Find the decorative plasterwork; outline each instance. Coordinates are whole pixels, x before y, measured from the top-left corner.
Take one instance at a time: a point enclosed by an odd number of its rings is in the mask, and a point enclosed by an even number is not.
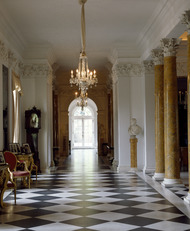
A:
[[[22,77],[25,78],[29,78],[44,77],[46,78],[51,75],[52,77],[52,71],[51,67],[47,64],[25,64],[22,69]]]
[[[181,18],[181,22],[182,24],[186,24],[187,28],[188,34],[190,34],[190,10],[186,11],[185,12],[182,16]]]
[[[161,48],[163,49],[164,57],[171,56],[176,56],[176,52],[177,48],[178,47],[181,40],[182,39],[172,38],[163,38],[161,41]]]
[[[128,63],[126,64],[117,64],[113,66],[112,71],[113,75],[119,77],[140,77],[142,72],[142,68],[140,64],[132,64]]]
[[[151,52],[152,60],[153,58],[154,65],[163,65],[164,64],[163,51],[160,49],[153,49]]]
[[[145,60],[145,62],[144,60],[142,64],[143,68],[143,73],[146,74],[153,74],[154,72],[154,62],[151,60]]]
[[[0,40],[0,57],[4,64],[5,62],[7,65],[8,61],[8,51],[4,43]]]
[[[20,74],[21,70],[23,66],[23,64],[21,60],[14,54],[16,53],[14,53],[10,50],[9,49],[8,56],[8,64],[9,68],[10,68],[16,72],[18,74]]]

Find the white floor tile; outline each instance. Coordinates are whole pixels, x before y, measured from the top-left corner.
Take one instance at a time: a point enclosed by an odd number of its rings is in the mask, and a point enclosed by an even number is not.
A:
[[[145,226],[145,228],[153,229],[157,230],[170,231],[183,231],[188,230],[190,229],[190,225],[179,223],[167,221],[163,221],[150,225]]]
[[[102,204],[98,205],[90,206],[87,208],[100,210],[105,211],[110,211],[117,210],[125,208],[127,208],[127,206],[124,206],[112,204]]]
[[[5,231],[18,231],[23,230],[26,228],[17,227],[12,225],[4,224],[0,224],[0,230]]]
[[[72,231],[77,230],[81,227],[70,225],[59,223],[54,223],[52,224],[45,225],[43,226],[33,227],[32,230],[37,231]]]
[[[127,218],[133,216],[131,215],[119,213],[109,212],[103,212],[105,213],[100,213],[88,216],[86,217],[94,218],[102,220],[111,221],[115,221],[121,219]]]
[[[155,219],[162,220],[167,220],[183,216],[183,214],[179,214],[166,212],[157,211],[153,211],[153,212],[146,213],[138,215],[138,216],[142,217]]]
[[[166,209],[174,206],[170,205],[161,204],[151,203],[144,203],[146,204],[142,204],[133,206],[131,207],[135,208],[139,209],[138,208],[142,209],[153,210],[159,210]]]
[[[81,217],[82,216],[69,214],[63,213],[52,213],[54,214],[50,214],[36,217],[37,218],[47,220],[54,222],[61,222],[67,220],[69,220]]]
[[[100,231],[125,231],[132,230],[139,227],[139,226],[130,225],[121,223],[113,222],[108,222],[106,223],[101,224],[97,225],[91,226],[89,228]]]

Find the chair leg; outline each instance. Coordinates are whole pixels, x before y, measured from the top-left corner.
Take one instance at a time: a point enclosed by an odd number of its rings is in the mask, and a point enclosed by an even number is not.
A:
[[[14,192],[14,196],[15,206],[16,204],[16,187],[15,185]]]
[[[28,178],[28,187],[30,190],[30,175]]]
[[[36,165],[36,182],[37,180],[38,167]]]

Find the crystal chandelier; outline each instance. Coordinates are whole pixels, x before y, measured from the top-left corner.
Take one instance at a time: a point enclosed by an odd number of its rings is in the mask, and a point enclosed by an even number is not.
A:
[[[74,73],[72,69],[71,71],[71,75],[70,82],[71,86],[74,85],[78,86],[80,91],[81,91],[81,94],[84,95],[87,93],[88,88],[93,86],[93,85],[97,86],[96,85],[98,82],[98,80],[96,76],[96,72],[95,69],[92,73],[88,68],[88,59],[86,55],[85,48],[85,23],[84,4],[85,4],[87,0],[79,0],[79,2],[82,6],[81,11],[81,38],[82,48],[82,52],[80,52],[79,63],[78,68],[76,71],[76,76],[74,76]]]
[[[85,95],[81,90],[81,93],[79,97],[78,96],[78,92],[75,92],[75,97],[77,100],[77,106],[81,107],[82,112],[83,110],[85,109],[83,108],[87,106],[87,102],[88,94],[86,91]]]

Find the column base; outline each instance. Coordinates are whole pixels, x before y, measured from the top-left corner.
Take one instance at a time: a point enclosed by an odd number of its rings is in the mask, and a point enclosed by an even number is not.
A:
[[[184,186],[184,185],[181,180],[182,179],[170,179],[164,178],[164,181],[160,184],[163,184],[161,185],[167,188],[175,186],[181,187]]]
[[[112,163],[113,168],[117,168],[118,166],[118,160],[114,159]]]
[[[118,165],[117,170],[118,173],[127,173],[129,170],[130,169],[129,166],[124,166]]]
[[[163,173],[154,173],[154,177],[153,175],[152,179],[158,181],[164,180],[164,178],[165,174]]]
[[[184,198],[184,201],[189,204],[190,204],[190,194],[189,191],[187,197]]]
[[[131,172],[138,172],[138,169],[136,168],[132,168],[128,171]]]

